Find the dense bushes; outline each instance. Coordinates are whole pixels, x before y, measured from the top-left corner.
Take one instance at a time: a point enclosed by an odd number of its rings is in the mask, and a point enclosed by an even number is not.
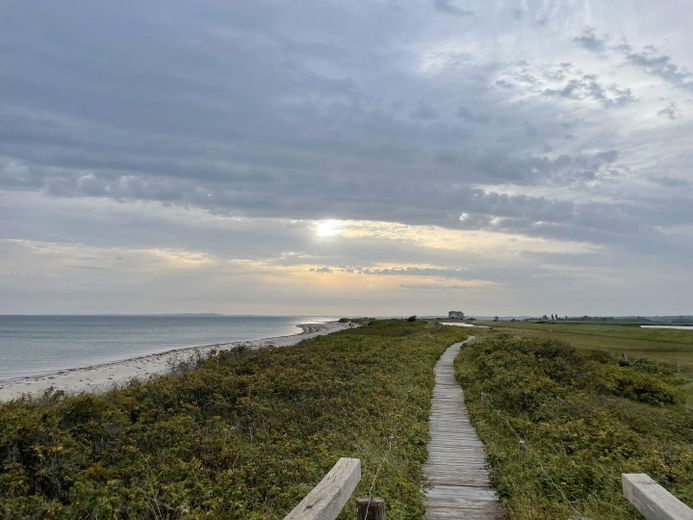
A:
[[[638,518],[637,512],[624,500],[620,487],[621,472],[646,472],[685,501],[693,502],[693,420],[687,411],[678,387],[682,382],[671,371],[650,361],[623,362],[603,351],[577,351],[564,343],[549,339],[519,338],[501,334],[491,334],[481,342],[462,351],[456,363],[457,374],[464,387],[471,418],[486,446],[494,482],[512,518],[526,519],[565,518],[580,513],[595,519]],[[521,456],[518,438],[513,430],[527,443],[526,457]],[[574,504],[570,507],[557,488]],[[481,400],[482,391],[489,399]]]
[[[391,518],[420,518],[422,510],[420,493],[421,463],[426,459],[427,421],[433,378],[432,367],[447,345],[460,340],[463,333],[455,328],[423,323],[373,321],[365,327],[311,340],[293,347],[256,352],[228,351],[198,362],[194,369],[177,369],[173,375],[140,382],[103,394],[66,397],[54,392],[41,399],[0,404],[0,518],[281,518],[316,484],[340,456],[361,457],[364,471],[360,492],[365,492],[383,455],[389,433],[397,438],[375,485],[375,492],[387,498]]]

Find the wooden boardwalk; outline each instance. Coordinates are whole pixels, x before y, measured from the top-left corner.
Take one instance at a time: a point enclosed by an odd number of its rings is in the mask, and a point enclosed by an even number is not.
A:
[[[455,519],[494,520],[504,518],[504,512],[490,483],[485,464],[484,448],[468,418],[462,389],[455,379],[453,364],[461,346],[475,342],[475,337],[471,336],[464,342],[451,345],[441,357],[435,368],[436,383],[433,392],[431,412],[429,422],[430,440],[428,446],[428,459],[423,469],[427,482],[431,487],[426,491],[425,502],[426,512],[424,518],[428,520],[450,520]]]

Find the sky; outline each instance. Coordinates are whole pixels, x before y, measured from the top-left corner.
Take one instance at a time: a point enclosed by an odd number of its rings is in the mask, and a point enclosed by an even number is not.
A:
[[[236,314],[390,315],[439,314],[453,309],[476,315],[693,314],[693,12],[689,0],[533,1],[414,0],[182,1],[0,0],[0,313],[149,313],[214,312]]]

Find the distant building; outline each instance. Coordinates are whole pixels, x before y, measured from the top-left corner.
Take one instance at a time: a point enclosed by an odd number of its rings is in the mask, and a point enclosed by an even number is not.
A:
[[[449,311],[448,316],[449,319],[455,319],[464,320],[465,316],[464,312],[460,311]]]

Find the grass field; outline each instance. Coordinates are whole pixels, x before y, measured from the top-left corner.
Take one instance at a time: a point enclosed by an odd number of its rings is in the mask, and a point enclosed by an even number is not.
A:
[[[39,400],[0,403],[0,519],[33,518],[205,518],[280,519],[302,499],[341,456],[362,458],[362,478],[356,497],[371,490],[387,500],[390,519],[421,519],[423,508],[420,485],[426,453],[428,412],[434,379],[433,366],[447,346],[466,337],[466,331],[422,322],[378,321],[362,327],[310,340],[292,347],[258,351],[228,351],[198,362],[195,367],[182,367],[168,375],[105,393],[68,397],[52,393]],[[356,516],[351,503],[342,518]],[[390,434],[396,436],[391,450],[387,449]],[[381,462],[383,466],[374,482],[374,475]]]
[[[688,398],[688,408],[693,407],[693,331],[666,329],[643,329],[636,325],[629,325],[566,323],[557,322],[543,323],[498,321],[500,322],[479,322],[478,324],[491,327],[496,330],[508,332],[517,335],[544,338],[561,339],[578,349],[589,350],[594,349],[607,351],[617,356],[625,355],[629,359],[646,358],[668,365],[689,381],[683,386]],[[484,329],[477,329],[482,335]]]
[[[685,402],[690,390],[693,334],[686,331],[654,330],[609,325],[545,324],[493,322],[490,329],[472,329],[481,340],[474,347],[463,349],[456,363],[457,376],[464,388],[471,419],[486,447],[494,483],[512,519],[529,520],[583,516],[594,519],[638,519],[639,515],[622,496],[619,479],[622,472],[646,472],[684,501],[693,504],[693,415]],[[525,441],[526,451],[522,454],[519,440]]]

